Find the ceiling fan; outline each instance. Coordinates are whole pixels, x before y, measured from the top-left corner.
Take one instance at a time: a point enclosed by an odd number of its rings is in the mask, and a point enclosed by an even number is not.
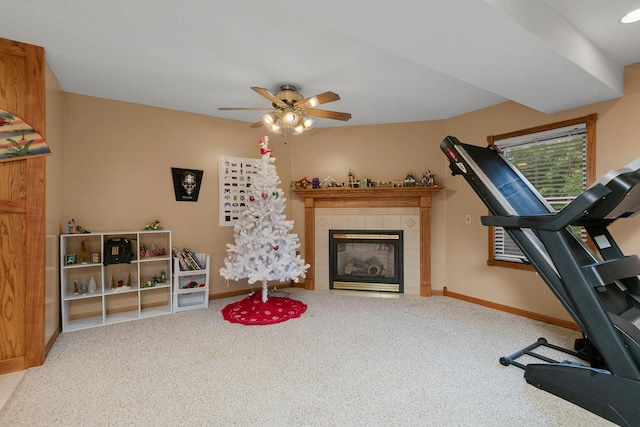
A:
[[[259,87],[250,88],[273,103],[271,108],[218,108],[218,110],[271,110],[262,115],[260,121],[253,124],[249,127],[265,126],[272,132],[279,133],[283,130],[291,129],[295,135],[308,131],[314,122],[313,117],[323,118],[346,121],[352,117],[350,113],[322,110],[314,108],[319,105],[339,100],[339,95],[330,91],[306,98],[299,93],[294,85],[283,84],[275,95],[266,89]]]

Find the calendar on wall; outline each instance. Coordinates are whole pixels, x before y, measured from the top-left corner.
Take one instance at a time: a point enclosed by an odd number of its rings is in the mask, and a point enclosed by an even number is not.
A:
[[[240,213],[247,207],[246,203],[248,199],[248,188],[251,186],[253,177],[256,173],[256,162],[260,159],[221,156],[219,159],[219,180],[220,184],[219,197],[219,226],[234,226],[239,217]]]

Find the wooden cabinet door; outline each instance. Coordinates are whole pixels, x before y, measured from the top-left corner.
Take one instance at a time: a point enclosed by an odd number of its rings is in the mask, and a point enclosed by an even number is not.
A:
[[[45,231],[45,157],[36,157],[0,162],[0,374],[22,370],[42,364],[44,359]],[[44,50],[39,47],[0,38],[0,108],[19,116],[34,128],[40,135],[45,136],[45,109]]]

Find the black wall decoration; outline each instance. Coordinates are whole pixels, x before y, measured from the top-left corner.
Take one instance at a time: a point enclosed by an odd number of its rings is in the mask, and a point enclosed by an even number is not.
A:
[[[177,168],[172,168],[172,172],[176,201],[186,201],[197,202],[202,180],[203,174],[203,170],[197,170]]]

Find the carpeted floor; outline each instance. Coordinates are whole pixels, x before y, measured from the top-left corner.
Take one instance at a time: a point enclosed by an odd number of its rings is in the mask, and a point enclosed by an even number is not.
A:
[[[0,412],[0,425],[5,426],[428,426],[605,426],[613,424],[559,398],[526,384],[521,369],[499,365],[499,357],[511,354],[543,336],[553,343],[570,347],[579,333],[446,297],[375,298],[343,293],[291,289],[291,296],[309,306],[301,317],[270,326],[245,326],[224,321],[220,309],[242,297],[211,301],[209,308],[63,334],[55,344],[43,366],[30,369]]]

